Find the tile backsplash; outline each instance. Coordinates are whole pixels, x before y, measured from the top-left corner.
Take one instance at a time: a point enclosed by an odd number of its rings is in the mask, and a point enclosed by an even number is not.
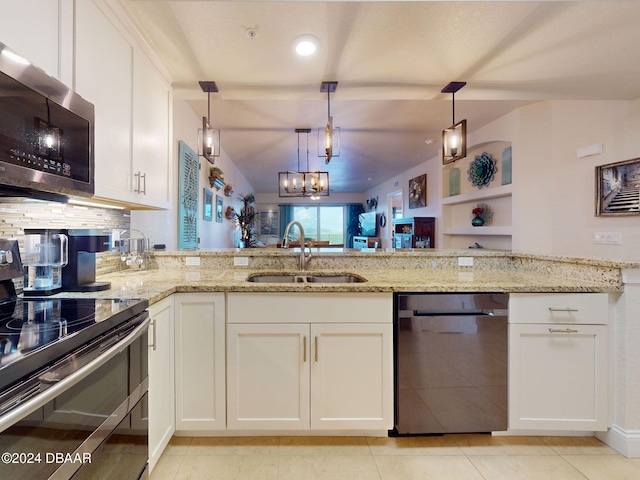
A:
[[[51,229],[66,228],[108,228],[114,230],[124,230],[130,228],[130,212],[126,210],[105,209],[54,202],[30,201],[26,200],[22,201],[18,200],[8,203],[0,202],[0,238],[18,239],[21,251],[24,247],[24,228],[47,228]],[[104,252],[96,255],[96,266],[98,274],[114,271],[119,267],[120,257],[116,252]]]

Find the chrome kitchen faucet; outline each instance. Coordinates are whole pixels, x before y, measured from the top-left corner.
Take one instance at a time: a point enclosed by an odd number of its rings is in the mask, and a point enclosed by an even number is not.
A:
[[[300,253],[299,267],[301,271],[305,271],[307,263],[311,257],[311,250],[309,246],[309,253],[305,255],[305,236],[303,227],[299,221],[293,220],[286,227],[284,232],[282,244],[283,248],[289,248],[289,240],[288,238],[290,229],[293,225],[297,226],[300,232],[300,238],[301,236],[300,245],[301,250]]]

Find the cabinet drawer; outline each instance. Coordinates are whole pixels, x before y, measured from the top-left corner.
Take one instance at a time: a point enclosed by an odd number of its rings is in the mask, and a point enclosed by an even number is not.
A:
[[[512,293],[509,299],[509,323],[539,323],[562,324],[608,324],[609,309],[607,293],[548,293],[540,294],[534,293],[528,294]]]
[[[234,292],[227,295],[227,323],[326,323],[392,323],[393,316],[392,299],[391,295],[386,293],[288,293],[258,292],[244,293]]]

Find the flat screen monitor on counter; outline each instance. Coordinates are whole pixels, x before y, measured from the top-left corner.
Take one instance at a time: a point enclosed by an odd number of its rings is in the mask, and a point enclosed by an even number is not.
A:
[[[363,236],[373,237],[377,236],[377,229],[378,225],[376,212],[367,212],[360,214],[360,218],[361,234]]]

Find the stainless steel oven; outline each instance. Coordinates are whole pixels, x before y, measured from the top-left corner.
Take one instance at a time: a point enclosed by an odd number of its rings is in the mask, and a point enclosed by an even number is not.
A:
[[[27,298],[11,295],[0,302],[0,478],[39,480],[44,479],[105,479],[134,480],[148,477],[148,417],[147,413],[148,377],[148,301],[139,299]],[[0,266],[0,280],[7,291],[13,290],[1,276],[6,267]],[[0,254],[4,251],[0,239]]]
[[[145,473],[148,457],[147,378],[147,344],[148,314],[144,312],[120,326],[68,354],[4,391],[0,397],[0,477],[18,480],[87,478],[130,479],[146,478]]]

